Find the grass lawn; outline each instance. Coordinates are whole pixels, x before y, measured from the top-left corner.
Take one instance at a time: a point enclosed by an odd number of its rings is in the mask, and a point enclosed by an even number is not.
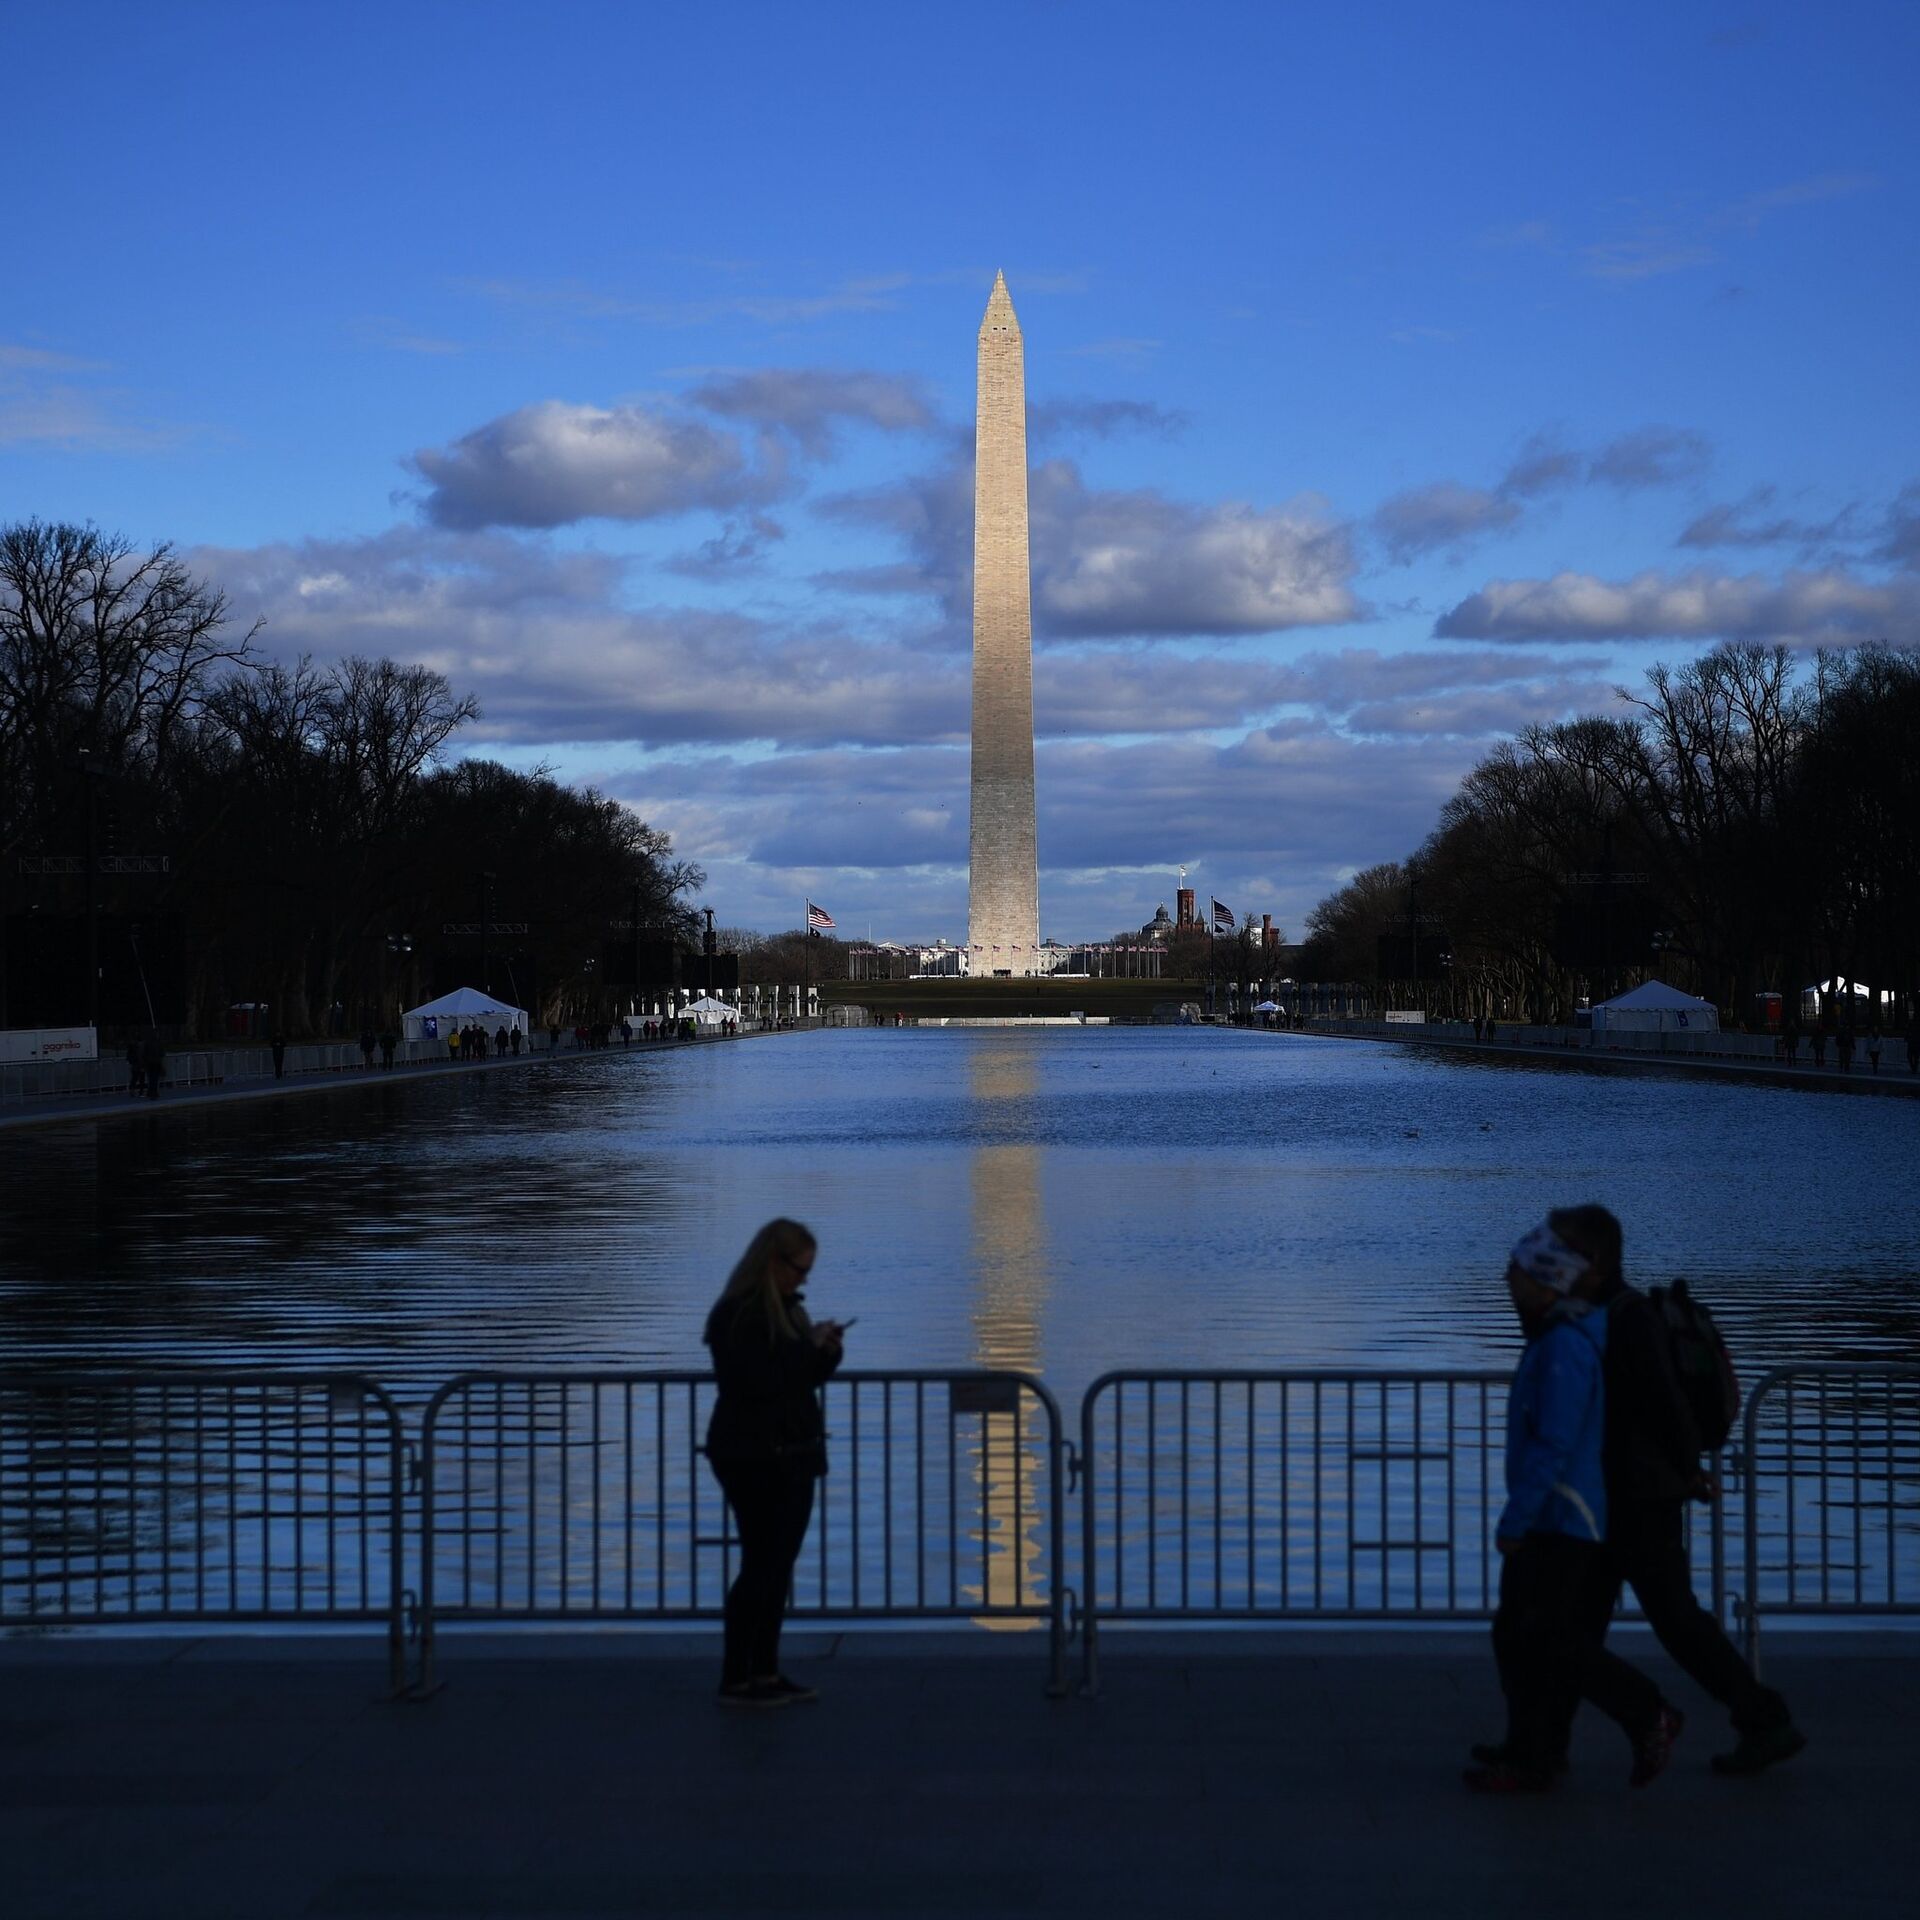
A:
[[[833,981],[820,984],[820,995],[824,1005],[859,1005],[884,1018],[899,1013],[911,1018],[1065,1015],[1076,1012],[1118,1019],[1150,1020],[1156,1003],[1190,1001],[1204,1004],[1205,982],[1161,980],[953,979],[870,982]]]

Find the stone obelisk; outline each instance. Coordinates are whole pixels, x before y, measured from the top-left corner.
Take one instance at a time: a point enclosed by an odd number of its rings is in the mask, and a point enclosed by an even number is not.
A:
[[[1003,274],[997,274],[978,336],[971,770],[969,960],[973,974],[1030,974],[1040,971],[1023,339]]]

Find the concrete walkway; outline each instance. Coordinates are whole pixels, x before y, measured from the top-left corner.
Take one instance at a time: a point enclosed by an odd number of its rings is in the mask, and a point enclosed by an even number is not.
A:
[[[65,1121],[148,1116],[165,1111],[384,1085],[413,1085],[430,1078],[468,1078],[487,1073],[520,1070],[538,1064],[560,1064],[624,1054],[669,1052],[694,1046],[761,1037],[757,1031],[682,1039],[634,1042],[602,1049],[578,1049],[568,1043],[551,1052],[545,1046],[469,1064],[448,1058],[413,1062],[390,1069],[318,1071],[224,1083],[175,1088],[164,1085],[157,1099],[117,1092],[36,1096],[27,1104],[0,1107],[0,1129]]]
[[[1705,1758],[1725,1737],[1717,1712],[1661,1670],[1693,1720],[1671,1771],[1645,1793],[1629,1793],[1618,1735],[1583,1721],[1572,1779],[1557,1796],[1481,1802],[1457,1785],[1465,1744],[1498,1731],[1498,1703],[1483,1633],[1113,1634],[1100,1699],[1044,1699],[1040,1641],[988,1635],[792,1637],[788,1665],[823,1685],[822,1703],[756,1717],[716,1708],[714,1637],[449,1635],[445,1690],[424,1704],[385,1703],[375,1641],[18,1639],[0,1642],[0,1844],[8,1920],[351,1916],[872,1915],[1421,1916],[1882,1916],[1913,1911],[1920,1839],[1910,1806],[1920,1739],[1920,1643],[1897,1636],[1774,1634],[1768,1674],[1793,1697],[1814,1745],[1795,1763],[1748,1782],[1711,1777]]]

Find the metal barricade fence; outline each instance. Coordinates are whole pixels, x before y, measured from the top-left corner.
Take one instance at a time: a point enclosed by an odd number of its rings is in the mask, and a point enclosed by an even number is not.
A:
[[[1499,1597],[1494,1528],[1503,1499],[1507,1372],[1267,1371],[1114,1371],[1093,1382],[1081,1405],[1083,1685],[1097,1689],[1101,1621],[1478,1620],[1490,1618]],[[1712,1606],[1725,1618],[1724,1531],[1718,1504],[1710,1519]]]
[[[1749,1660],[1757,1667],[1762,1616],[1892,1616],[1920,1613],[1920,1364],[1866,1363],[1789,1365],[1765,1373],[1747,1398],[1734,1470],[1743,1498],[1744,1589],[1739,1605]]]
[[[381,1387],[356,1375],[143,1371],[106,1374],[0,1374],[0,1620],[9,1625],[134,1624],[153,1622],[379,1622],[386,1628],[391,1684],[405,1685],[403,1550],[405,1451],[399,1412]]]
[[[723,1498],[702,1453],[715,1385],[706,1372],[472,1373],[446,1384],[429,1403],[422,1432],[421,1685],[432,1685],[437,1627],[450,1621],[710,1620],[720,1616],[736,1550]],[[1050,1686],[1063,1689],[1068,1597],[1064,1588],[1065,1446],[1056,1402],[1038,1379],[1008,1371],[842,1372],[823,1388],[830,1462],[793,1581],[789,1617],[798,1620],[959,1619],[1048,1629]]]

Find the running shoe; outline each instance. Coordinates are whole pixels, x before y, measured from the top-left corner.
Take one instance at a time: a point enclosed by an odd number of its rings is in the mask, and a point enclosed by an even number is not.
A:
[[[1725,1776],[1737,1776],[1755,1774],[1797,1755],[1807,1744],[1806,1736],[1789,1720],[1768,1728],[1743,1730],[1734,1749],[1711,1756],[1710,1765],[1713,1772]]]
[[[1636,1789],[1648,1785],[1664,1771],[1671,1760],[1674,1747],[1684,1727],[1684,1714],[1669,1704],[1663,1703],[1651,1727],[1635,1742],[1633,1763],[1628,1784]]]

